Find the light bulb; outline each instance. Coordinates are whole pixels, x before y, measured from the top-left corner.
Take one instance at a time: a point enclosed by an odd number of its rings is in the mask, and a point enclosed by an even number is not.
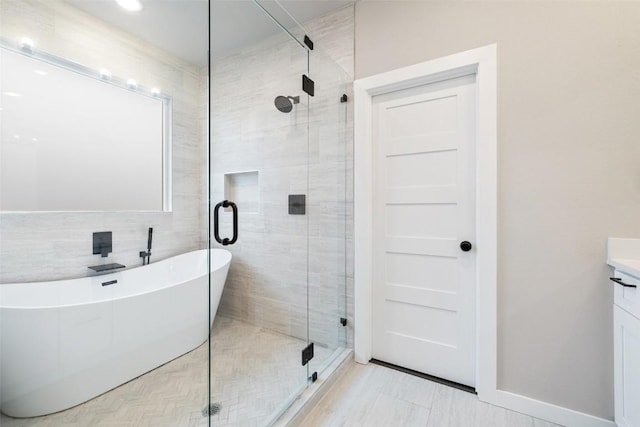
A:
[[[128,84],[129,88],[133,89],[137,88],[137,82],[133,79],[128,79],[127,82],[127,86]]]
[[[20,41],[20,43],[21,49],[30,52],[32,52],[34,47],[34,43],[31,39],[27,37],[23,37]]]
[[[136,12],[142,10],[143,6],[140,0],[115,0],[118,5],[124,9],[128,11]]]

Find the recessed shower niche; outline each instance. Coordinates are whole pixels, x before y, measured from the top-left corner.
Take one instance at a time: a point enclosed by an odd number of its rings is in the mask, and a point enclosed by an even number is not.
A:
[[[240,172],[224,173],[224,191],[225,199],[235,202],[238,207],[239,212],[244,213],[258,213],[260,200],[259,183],[259,171],[244,171]],[[225,211],[230,211],[232,208],[225,208]]]

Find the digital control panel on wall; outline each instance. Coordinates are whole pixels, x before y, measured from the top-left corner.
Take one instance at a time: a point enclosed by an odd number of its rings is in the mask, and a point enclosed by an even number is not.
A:
[[[30,50],[3,40],[1,54],[2,119],[0,149],[0,211],[157,211],[170,210],[170,133],[171,99],[150,88],[146,88],[136,82],[112,76],[105,70],[91,70],[73,62],[38,50]]]

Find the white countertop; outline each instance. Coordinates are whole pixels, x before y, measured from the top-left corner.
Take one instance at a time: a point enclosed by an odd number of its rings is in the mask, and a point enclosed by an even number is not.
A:
[[[640,278],[640,239],[632,239],[608,238],[607,264],[615,268],[619,271]]]

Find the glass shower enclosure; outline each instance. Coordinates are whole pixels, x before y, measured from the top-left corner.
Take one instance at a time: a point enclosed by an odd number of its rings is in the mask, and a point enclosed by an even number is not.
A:
[[[211,239],[212,247],[223,247],[234,255],[212,331],[210,356],[212,425],[233,425],[237,423],[267,425],[276,420],[286,409],[346,348],[345,280],[346,276],[346,188],[347,158],[345,93],[350,79],[313,41],[312,37],[276,2],[270,1],[211,2],[210,152],[210,198],[212,229],[220,229],[220,236],[238,236],[235,244]],[[233,202],[238,211],[221,206],[224,201]],[[251,23],[252,31],[247,31],[246,21]]]
[[[300,395],[347,353],[346,281],[350,156],[348,118],[350,77],[323,51],[323,45],[276,1],[268,0],[142,0],[140,10],[124,10],[113,0],[0,0],[0,412],[2,427],[75,424],[162,425],[272,425]]]

